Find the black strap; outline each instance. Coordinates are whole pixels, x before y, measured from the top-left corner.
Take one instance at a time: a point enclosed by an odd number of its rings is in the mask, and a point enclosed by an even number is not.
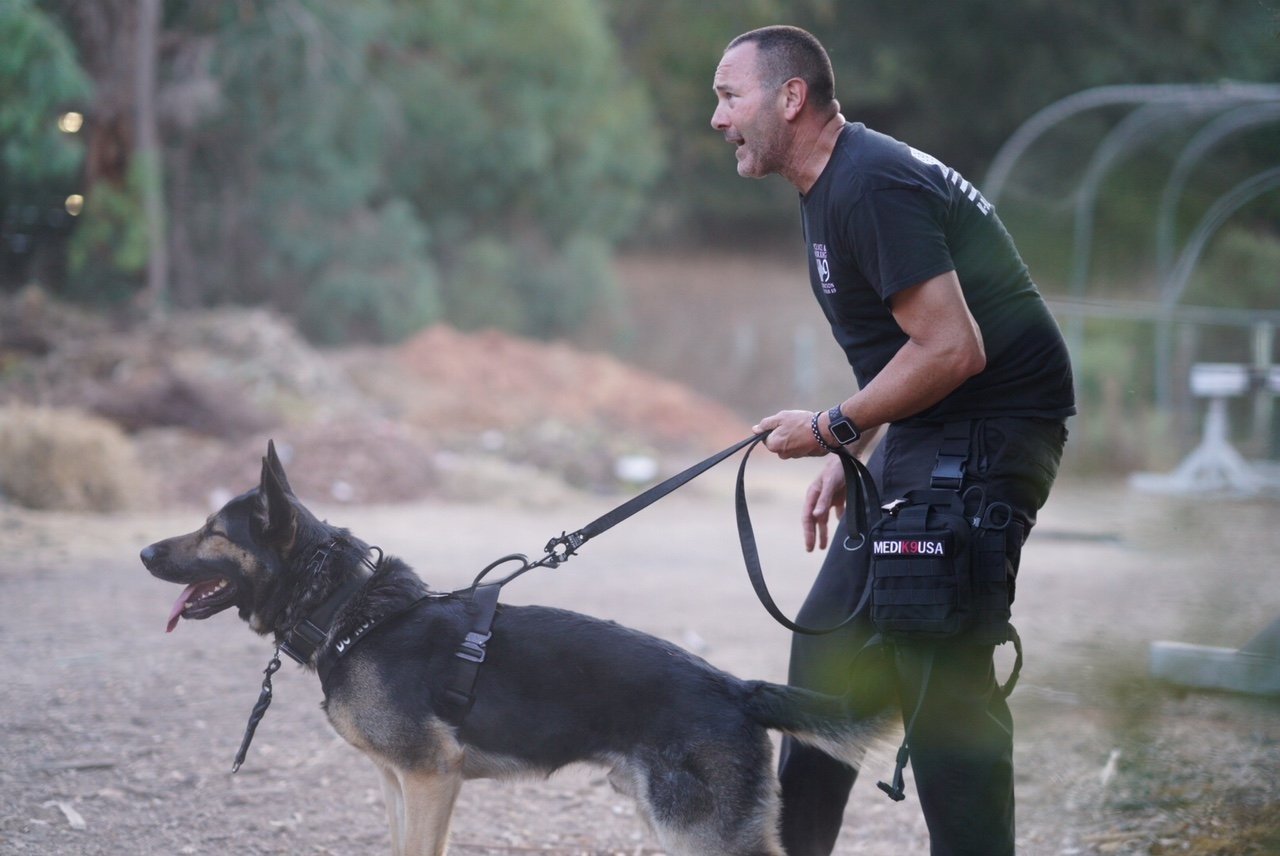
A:
[[[549,550],[557,544],[562,544],[568,556],[588,540],[601,534],[666,496],[744,448],[752,446],[762,441],[768,434],[752,435],[648,489],[589,523],[575,532],[553,540],[548,546]]]
[[[487,644],[492,635],[492,627],[502,583],[475,586],[471,596],[475,608],[471,627],[454,655],[458,659],[451,686],[445,690],[445,703],[451,709],[456,723],[460,724],[472,707],[475,697],[475,686],[481,665],[487,657]]]
[[[264,672],[264,677],[260,691],[260,695],[251,712],[240,747],[234,760],[232,772],[236,774],[244,762],[258,725],[271,703],[273,696],[272,675],[281,668],[282,663],[279,657],[280,649],[277,650]]]
[[[299,621],[285,637],[280,646],[280,651],[301,665],[306,665],[316,650],[328,637],[333,619],[339,610],[368,580],[363,577],[357,577],[350,580],[333,593],[313,612]]]
[[[1007,699],[1011,694],[1017,684],[1023,664],[1023,651],[1020,637],[1013,624],[1008,624],[1008,640],[1014,645],[1015,653],[1015,661],[1008,679],[1004,685],[999,688],[1003,697]]]
[[[881,781],[876,785],[896,802],[905,799],[903,771],[909,759],[911,735],[918,717],[921,711],[933,668],[936,646],[930,645],[924,648],[924,657],[921,683],[914,709],[905,726],[904,736],[896,757],[896,763],[891,785]]]
[[[906,722],[904,736],[896,757],[895,768],[891,783],[878,782],[877,786],[896,802],[905,799],[903,773],[910,756],[910,739],[924,700],[932,673],[937,645],[930,644],[925,646],[915,646],[914,650],[923,650],[922,676],[920,688],[912,714]],[[1016,657],[1010,676],[1004,685],[997,685],[997,690],[1003,698],[1007,699],[1015,687],[1023,664],[1023,652],[1020,638],[1015,628],[1008,625],[1009,639],[1014,645]],[[855,660],[864,652],[875,647],[888,644],[878,633],[867,641]]]
[[[763,440],[763,436],[754,438],[743,457],[738,470],[735,499],[736,515],[740,542],[747,573],[758,598],[768,613],[777,621],[791,631],[806,635],[826,635],[848,625],[862,612],[868,602],[871,590],[871,578],[869,573],[861,598],[850,614],[833,627],[816,628],[800,625],[783,614],[771,597],[765,582],[745,494],[745,473],[747,461],[756,444]],[[866,548],[871,526],[881,513],[878,491],[869,472],[863,464],[853,456],[841,453],[840,458],[845,475],[846,491],[845,516],[848,530],[856,530],[860,540],[855,546],[850,546],[848,537],[843,547],[851,552]]]

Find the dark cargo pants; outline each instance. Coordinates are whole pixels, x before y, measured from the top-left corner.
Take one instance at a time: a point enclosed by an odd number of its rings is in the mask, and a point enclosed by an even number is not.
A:
[[[932,856],[1003,856],[1014,853],[1014,809],[1011,714],[997,684],[991,647],[946,642],[938,648],[924,701],[912,732],[910,761],[919,801],[929,829]],[[988,501],[1006,501],[1015,512],[1007,547],[1011,600],[1022,545],[1055,479],[1067,433],[1063,422],[1016,417],[996,417],[973,421],[964,487],[981,486]],[[853,659],[873,631],[865,619],[827,636],[793,636],[789,682],[832,694],[852,690],[870,703],[898,692],[906,704],[914,705],[923,668],[917,656],[899,649],[895,662],[876,653]],[[785,740],[780,763],[783,843],[789,856],[826,856],[833,850],[857,771],[819,751]],[[906,423],[891,426],[869,463],[884,502],[915,488],[927,487],[942,437],[941,423]],[[856,605],[866,584],[866,551],[845,551],[845,523],[841,520],[819,574],[797,618],[802,625],[834,625]],[[887,782],[892,768],[869,773]]]

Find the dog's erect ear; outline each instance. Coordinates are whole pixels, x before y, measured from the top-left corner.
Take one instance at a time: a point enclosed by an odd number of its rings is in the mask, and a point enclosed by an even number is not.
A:
[[[264,460],[264,464],[273,470],[279,482],[285,491],[292,495],[293,491],[289,483],[282,464],[278,455],[277,455],[273,440],[268,441],[267,455]]]
[[[275,459],[276,466],[271,466],[274,455],[274,449],[269,447],[269,456],[262,459],[262,469],[259,490],[259,511],[265,532],[273,538],[283,543],[291,542],[294,534],[296,514],[290,498],[292,493],[282,471],[279,467],[279,460]]]

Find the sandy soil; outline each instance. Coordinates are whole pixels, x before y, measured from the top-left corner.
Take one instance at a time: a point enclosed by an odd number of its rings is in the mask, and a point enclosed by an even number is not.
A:
[[[376,776],[369,763],[335,736],[320,713],[318,681],[289,663],[275,679],[275,700],[238,775],[229,770],[272,648],[229,614],[162,633],[176,588],[149,578],[136,557],[142,545],[200,525],[205,508],[124,517],[37,513],[0,506],[0,639],[5,703],[0,708],[0,853],[83,854],[341,854],[389,852]],[[1148,645],[1157,638],[1236,647],[1272,620],[1280,608],[1273,558],[1280,546],[1275,505],[1234,504],[1198,509],[1184,501],[1139,496],[1116,484],[1061,484],[1027,550],[1014,616],[1026,644],[1027,667],[1012,700],[1016,716],[1020,851],[1027,854],[1162,853],[1278,853],[1280,709],[1274,701],[1156,687],[1145,677]],[[783,678],[788,635],[759,608],[742,569],[733,526],[729,469],[717,471],[598,539],[562,569],[528,575],[508,588],[506,600],[560,605],[614,619],[674,640],[743,677]],[[546,538],[590,521],[622,498],[566,494],[558,501],[519,502],[514,491],[485,502],[317,508],[334,521],[410,561],[438,589],[463,585],[484,565],[505,552],[539,553]],[[454,822],[453,853],[651,854],[660,852],[626,800],[612,793],[599,771],[582,769],[536,782],[474,782],[465,787]],[[763,461],[752,470],[752,502],[765,565],[780,605],[793,613],[818,562],[800,551],[796,514],[809,464]],[[925,854],[927,839],[914,797],[893,805],[873,785],[891,772],[891,750],[878,753],[852,797],[838,854]]]

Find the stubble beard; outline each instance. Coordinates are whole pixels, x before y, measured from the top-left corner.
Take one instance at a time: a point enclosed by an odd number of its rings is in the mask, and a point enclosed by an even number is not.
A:
[[[776,124],[770,123],[758,129],[752,136],[751,142],[743,145],[749,152],[748,158],[738,161],[738,172],[741,177],[748,178],[762,179],[772,174],[780,173],[785,165],[786,159],[786,142],[780,127]]]

